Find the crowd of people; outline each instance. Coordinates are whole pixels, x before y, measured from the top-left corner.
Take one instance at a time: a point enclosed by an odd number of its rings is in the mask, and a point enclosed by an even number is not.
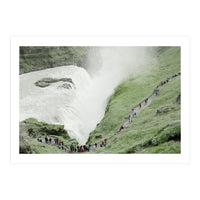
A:
[[[155,93],[157,97],[159,90],[160,87],[169,82],[169,80],[178,76],[179,75],[181,75],[181,72],[179,72],[179,73],[172,76],[170,77],[172,78],[167,78],[166,80],[161,82],[156,88],[153,93],[154,95]],[[136,115],[136,111],[134,114],[134,107],[132,110],[132,114],[129,114],[128,119],[129,119],[129,123],[131,123],[133,119]],[[119,129],[118,132],[121,132],[124,128],[123,124]],[[147,98],[144,100],[145,104],[149,103],[148,102],[149,98]],[[141,102],[138,104],[139,106],[140,109],[142,107],[142,103]]]
[[[87,152],[92,151],[97,149],[98,147],[97,143],[96,143],[93,145],[89,144],[87,147],[87,145],[83,145],[77,146],[73,144],[69,145],[71,146],[69,147],[64,146],[64,142],[59,140],[58,138],[54,138],[54,144],[57,145],[58,148],[66,151],[67,152]],[[173,78],[179,76],[177,75],[181,75],[181,72],[178,72],[180,73],[174,75],[170,78],[167,78],[166,81],[162,81],[156,88],[153,93],[154,94],[158,95],[159,89],[160,87],[169,82],[169,80]],[[131,114],[129,114],[129,122],[131,123],[134,117],[136,117],[136,112],[134,112],[134,107]],[[103,147],[107,145],[106,144],[107,139],[104,139],[99,145],[99,147]],[[47,135],[45,138],[45,143],[47,144],[51,144],[52,140],[51,138],[47,138]],[[124,128],[123,124],[119,129],[118,132],[118,133],[122,131]],[[144,100],[145,104],[147,104],[149,99],[150,98],[148,98]],[[39,142],[42,142],[42,139],[37,138],[38,143]],[[139,106],[140,109],[142,107],[142,103],[140,101]]]
[[[94,150],[96,150],[98,148],[98,144],[96,143],[93,145],[89,144],[88,146],[86,145],[82,145],[78,146],[80,145],[77,146],[73,144],[70,145],[69,152],[79,152],[77,153],[82,152],[88,152]],[[104,139],[99,145],[99,147],[103,147],[107,145],[106,144],[107,139]]]

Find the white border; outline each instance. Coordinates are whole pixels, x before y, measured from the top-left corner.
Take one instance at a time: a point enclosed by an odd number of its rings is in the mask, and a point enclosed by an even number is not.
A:
[[[190,38],[186,36],[172,37],[151,37],[111,36],[88,36],[58,37],[12,37],[11,40],[11,162],[14,163],[85,163],[126,163],[184,163],[190,163]],[[137,154],[94,154],[90,155],[82,154],[41,154],[19,154],[19,82],[19,46],[181,46],[181,119],[181,154],[143,154],[145,155]]]

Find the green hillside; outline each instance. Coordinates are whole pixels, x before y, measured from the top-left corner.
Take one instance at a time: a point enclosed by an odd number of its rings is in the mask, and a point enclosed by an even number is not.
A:
[[[59,153],[65,153],[66,147],[68,147],[73,143],[74,145],[78,145],[78,143],[75,139],[71,139],[68,134],[63,125],[61,125],[49,124],[44,122],[40,122],[36,119],[32,118],[30,118],[21,122],[19,127],[20,133],[19,132],[20,137],[20,141],[19,152],[22,153],[36,153],[40,154]],[[56,138],[61,142],[62,140],[64,143],[64,149],[62,150],[59,145],[53,145],[55,137]],[[46,135],[48,139],[51,138],[52,140],[51,145],[49,144],[51,143],[45,144],[45,139]],[[37,139],[42,140],[42,142],[38,142]]]
[[[20,49],[20,74],[27,73],[27,72],[36,71],[48,68],[75,64],[78,66],[84,66],[86,62],[87,56],[88,51],[89,47],[69,47],[43,46],[34,46],[21,46]]]
[[[180,111],[181,105],[176,100],[180,93],[180,76],[178,76],[161,88],[158,96],[154,99],[150,105],[140,112],[136,118],[130,126],[108,141],[106,146],[98,149],[91,153],[180,153]],[[160,82],[165,80],[180,71],[180,47],[159,47],[156,56],[149,65],[152,70],[148,72],[132,78],[120,85],[115,91],[108,104],[104,118],[97,127],[90,135],[87,144],[100,143],[104,138],[109,138],[117,132],[119,128],[128,117],[131,109],[135,107],[142,101],[153,93],[153,91]],[[100,134],[102,138],[97,138]]]
[[[106,145],[88,153],[107,153],[111,154],[120,153],[181,153],[181,124],[180,120],[181,102],[177,101],[177,97],[181,95],[181,76],[176,77],[166,84],[161,87],[158,94],[149,105],[139,112],[136,117],[130,125],[119,133],[110,139],[109,138],[115,134],[127,119],[132,109],[138,106],[138,103],[143,101],[152,95],[156,87],[163,81],[181,71],[180,60],[180,47],[156,47],[155,55],[148,64],[148,68],[143,73],[137,74],[133,74],[131,78],[120,85],[116,88],[114,93],[110,99],[106,109],[105,116],[88,138],[86,145],[97,143],[99,144],[103,139],[108,139]],[[35,119],[30,118],[20,123],[20,153],[65,153],[71,144],[78,145],[78,142],[74,139],[69,138],[67,132],[62,125],[55,125],[39,122]],[[52,67],[59,63],[62,65],[62,59],[59,59],[59,49],[41,49],[40,47],[30,50],[21,48],[20,69],[20,73],[43,69],[39,67],[48,68],[52,58]],[[66,150],[61,150],[58,145],[51,145],[43,143],[45,135],[52,139],[57,138],[64,143]],[[49,53],[50,51],[54,55],[47,58],[39,57],[26,58],[25,53],[40,55],[41,51]],[[82,55],[80,62],[84,62],[87,52],[81,47],[76,49],[78,53]],[[67,60],[74,59],[73,53]],[[37,138],[42,139],[42,143],[37,141]],[[62,51],[72,51],[69,49],[62,49]],[[60,52],[60,56],[64,55]]]

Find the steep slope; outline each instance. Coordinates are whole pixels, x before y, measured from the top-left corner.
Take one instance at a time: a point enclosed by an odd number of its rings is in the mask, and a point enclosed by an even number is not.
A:
[[[21,46],[20,49],[20,74],[26,73],[28,72],[41,70],[43,69],[55,67],[75,64],[78,66],[84,66],[86,62],[88,50],[90,48],[86,47],[69,47],[43,46],[39,47],[29,46]]]
[[[176,78],[161,88],[159,94],[148,107],[141,111],[132,124],[107,143],[106,147],[99,148],[95,153],[180,153],[180,103],[175,101],[180,93],[180,77]],[[165,80],[180,71],[180,47],[159,47],[157,53],[157,54],[149,65],[152,69],[149,73],[144,73],[138,76],[134,76],[130,79],[122,84],[116,89],[114,94],[111,98],[107,107],[106,113],[102,121],[90,135],[87,144],[91,144],[98,143],[102,140],[115,134],[128,116],[132,108],[136,107],[138,103],[142,101],[153,93],[153,91],[160,82]]]

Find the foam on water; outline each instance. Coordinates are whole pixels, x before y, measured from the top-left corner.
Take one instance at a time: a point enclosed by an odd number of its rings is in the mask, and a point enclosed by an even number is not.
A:
[[[104,115],[109,98],[113,93],[115,88],[123,81],[129,77],[133,72],[136,73],[139,68],[141,71],[141,63],[145,61],[144,57],[146,50],[140,47],[140,50],[133,48],[102,48],[100,52],[103,61],[100,68],[95,68],[95,60],[93,66],[91,67],[95,73],[90,73],[83,68],[71,65],[72,66],[67,66],[45,69],[47,70],[38,71],[20,75],[20,121],[32,117],[45,122],[55,124],[62,124],[68,132],[69,136],[76,139],[80,144],[84,144],[87,140],[90,132],[94,130],[97,124],[100,122]],[[35,85],[34,83],[44,78],[71,78],[75,85],[75,87],[71,83],[72,89],[61,88],[64,82],[61,81],[53,83],[46,87],[42,88]]]

